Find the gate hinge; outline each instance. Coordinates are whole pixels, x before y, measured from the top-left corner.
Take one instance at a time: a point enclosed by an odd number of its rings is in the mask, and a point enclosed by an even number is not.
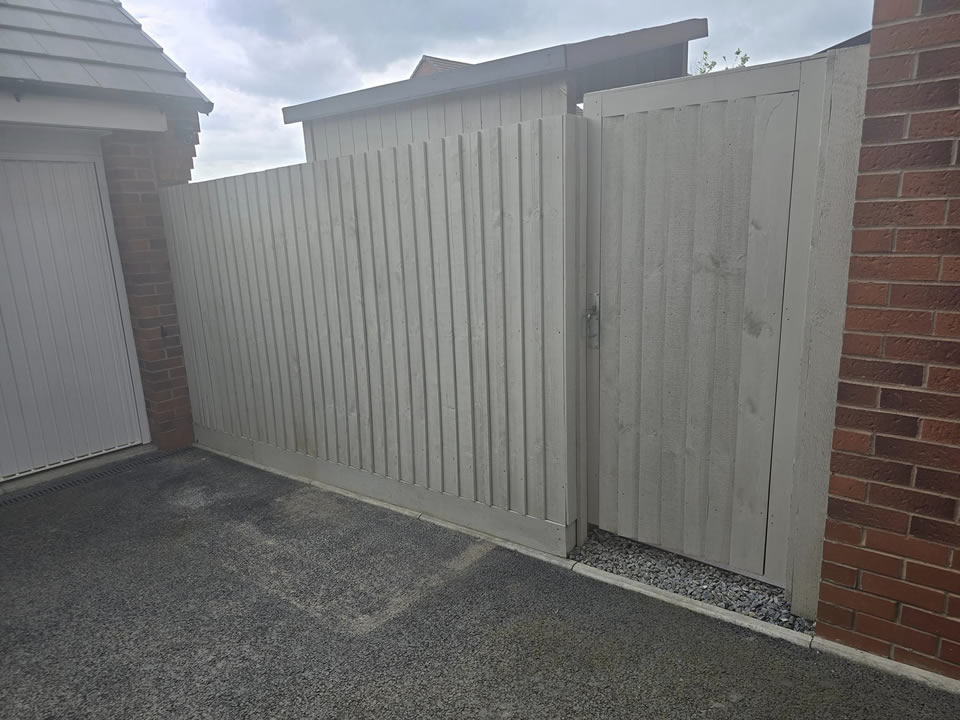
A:
[[[590,300],[590,305],[585,312],[585,327],[586,343],[587,349],[599,349],[599,333],[600,329],[599,302],[599,293],[593,293]]]

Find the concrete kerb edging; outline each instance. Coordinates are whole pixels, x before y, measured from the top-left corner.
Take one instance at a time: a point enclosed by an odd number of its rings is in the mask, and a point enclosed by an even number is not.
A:
[[[504,548],[551,564],[595,580],[625,589],[771,637],[915,681],[940,690],[960,695],[960,681],[895,661],[861,651],[818,637],[785,628],[655,587],[635,580],[604,571],[577,561],[553,555],[415,511],[370,498],[311,479],[286,473],[221,451],[198,445],[198,448],[320,489],[386,509],[448,529],[466,534]]]
[[[812,639],[810,635],[769,623],[684,596],[652,586],[580,563],[576,563],[572,570],[579,574],[678,606],[714,618],[772,637],[786,641],[809,649]]]

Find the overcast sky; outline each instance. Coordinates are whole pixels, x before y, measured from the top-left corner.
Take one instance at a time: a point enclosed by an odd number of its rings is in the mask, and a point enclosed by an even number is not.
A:
[[[581,3],[564,0],[310,0],[124,0],[124,6],[216,105],[210,117],[201,116],[202,130],[194,178],[200,180],[304,161],[304,149],[300,124],[283,126],[281,107],[408,77],[422,53],[473,62],[694,17],[707,17],[710,36],[691,45],[691,62],[705,49],[718,58],[741,47],[755,64],[813,53],[869,29],[873,0],[589,0]]]

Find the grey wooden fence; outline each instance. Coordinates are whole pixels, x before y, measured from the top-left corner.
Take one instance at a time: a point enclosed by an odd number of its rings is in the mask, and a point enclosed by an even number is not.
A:
[[[578,247],[583,149],[582,118],[557,116],[311,163],[167,189],[162,193],[198,443],[252,462],[353,491],[559,554],[574,543],[577,459],[579,271]]]

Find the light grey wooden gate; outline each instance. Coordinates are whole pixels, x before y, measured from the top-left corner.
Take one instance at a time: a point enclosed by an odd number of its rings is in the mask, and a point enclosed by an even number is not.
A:
[[[106,225],[96,162],[11,160],[0,160],[0,480],[146,441],[147,433],[141,392],[132,346],[116,251]]]
[[[801,63],[794,63],[611,91],[588,96],[584,114],[600,122],[599,216],[600,338],[599,352],[598,519],[602,529],[757,576],[764,576],[785,269],[796,139]]]

